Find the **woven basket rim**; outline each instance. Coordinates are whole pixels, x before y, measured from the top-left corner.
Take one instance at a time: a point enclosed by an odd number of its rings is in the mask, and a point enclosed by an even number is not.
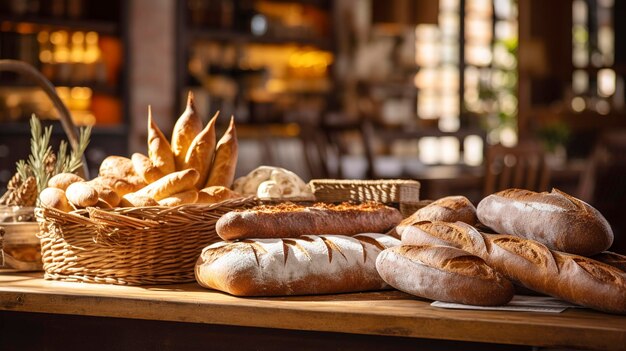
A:
[[[324,185],[353,185],[357,186],[366,185],[401,185],[420,186],[420,182],[416,180],[396,179],[374,180],[348,179],[313,179],[309,181],[309,185],[315,185],[319,184]]]

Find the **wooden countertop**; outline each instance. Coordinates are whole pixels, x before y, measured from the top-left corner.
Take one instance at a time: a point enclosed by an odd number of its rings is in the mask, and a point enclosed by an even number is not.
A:
[[[567,310],[560,314],[519,312],[452,310],[431,307],[429,301],[417,299],[397,291],[317,296],[270,298],[239,298],[204,289],[195,283],[172,285],[133,287],[47,281],[42,279],[42,273],[17,273],[0,271],[0,310],[168,321],[329,332],[364,334],[541,346],[623,350],[626,346],[626,316],[611,315],[584,309]]]

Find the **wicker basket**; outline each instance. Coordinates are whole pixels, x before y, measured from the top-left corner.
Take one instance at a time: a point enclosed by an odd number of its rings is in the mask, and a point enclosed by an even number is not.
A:
[[[405,217],[413,213],[415,208],[419,203],[419,198],[420,182],[412,180],[347,180],[325,179],[314,179],[309,182],[309,186],[313,192],[317,201],[324,202],[335,203],[347,201],[354,202],[359,202],[374,201],[392,205],[398,208]]]
[[[256,202],[251,198],[226,200],[217,204],[189,204],[176,207],[155,207],[119,208],[108,210],[93,208],[67,213],[49,208],[37,208],[36,213],[41,229],[40,235],[43,265],[46,279],[80,282],[132,285],[165,284],[190,282],[194,281],[194,266],[203,248],[220,240],[215,231],[215,224],[222,215],[234,209],[251,206]]]

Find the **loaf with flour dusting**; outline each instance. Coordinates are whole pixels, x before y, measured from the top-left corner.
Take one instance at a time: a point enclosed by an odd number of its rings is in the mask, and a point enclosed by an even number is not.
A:
[[[413,295],[433,300],[474,305],[482,305],[489,306],[506,304],[513,298],[514,292],[513,285],[499,273],[487,265],[484,260],[465,251],[448,246],[424,246],[403,245],[383,250],[379,255],[376,262],[377,269],[382,278],[390,285],[397,289]]]
[[[488,196],[481,201],[477,208],[477,215],[480,222],[501,234],[508,234],[538,241],[551,249],[586,256],[597,254],[609,248],[613,241],[613,233],[611,227],[601,213],[588,204],[574,197],[555,189],[550,192],[537,193],[532,191],[517,189],[509,189]]]
[[[382,250],[400,244],[399,240],[383,234],[361,234],[351,237],[334,235],[306,236],[295,239],[263,239],[216,243],[204,249],[195,266],[195,276],[200,285],[238,296],[269,296],[292,295],[325,294],[377,290],[388,287],[376,270],[376,258]]]
[[[422,222],[404,230],[402,236],[402,243],[406,245],[447,245],[464,250],[480,257],[492,267],[514,282],[527,288],[577,304],[602,311],[614,313],[626,313],[626,274],[615,267],[584,257],[551,250],[539,242],[509,235],[494,235],[481,233],[471,226],[461,222],[454,223],[436,222]]]
[[[469,199],[464,196],[448,196],[439,199],[421,208],[411,215],[403,220],[395,229],[396,234],[400,237],[402,230],[406,227],[422,221],[434,221],[455,222],[459,221],[474,225],[478,222],[476,213],[476,209]]]
[[[267,238],[292,238],[304,235],[319,235],[323,234],[350,235],[369,232],[376,233],[385,233],[394,227],[402,220],[402,216],[397,209],[376,203],[352,204],[347,203],[336,205],[321,203],[310,206],[302,206],[291,203],[284,203],[277,205],[258,206],[251,209],[232,211],[222,216],[216,223],[216,232],[224,240]]]

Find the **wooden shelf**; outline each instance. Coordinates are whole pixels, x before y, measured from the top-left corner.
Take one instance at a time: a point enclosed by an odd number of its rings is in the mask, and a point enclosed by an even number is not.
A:
[[[292,44],[302,46],[313,46],[325,50],[331,50],[332,46],[329,40],[322,38],[300,38],[296,37],[292,38],[288,37],[262,36],[257,36],[247,33],[243,33],[225,30],[221,30],[197,28],[192,28],[187,31],[189,35],[192,39],[201,40],[210,40],[226,42],[248,43],[269,44]]]
[[[94,20],[55,18],[46,18],[30,16],[17,17],[15,16],[0,15],[0,27],[4,31],[28,32],[32,31],[34,33],[44,29],[53,30],[57,30],[62,29],[76,31],[93,31],[107,35],[120,35],[120,29],[118,23],[110,21]]]
[[[477,342],[548,347],[614,350],[622,349],[626,340],[626,316],[612,315],[585,309],[570,309],[561,313],[548,313],[454,310],[431,307],[430,301],[416,298],[398,291],[393,291],[330,295],[264,298],[240,298],[202,288],[197,283],[135,287],[49,281],[42,280],[42,273],[0,273],[0,310],[83,316],[90,316],[176,322],[338,333],[335,338],[338,346],[342,337],[348,337],[345,333]]]

